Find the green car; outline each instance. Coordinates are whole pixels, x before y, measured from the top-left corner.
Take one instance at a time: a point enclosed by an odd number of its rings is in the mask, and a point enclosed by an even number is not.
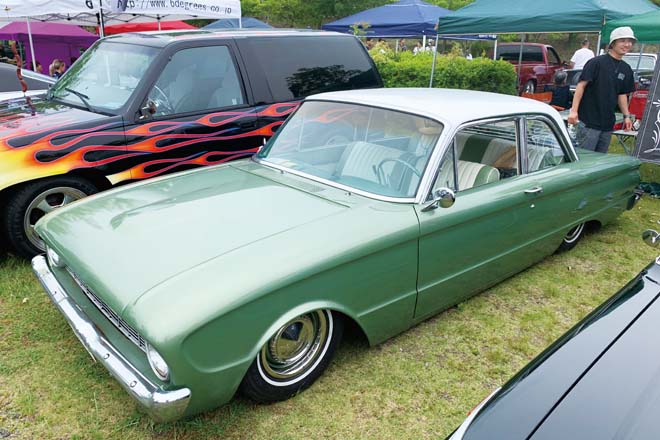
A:
[[[164,422],[210,409],[229,401],[238,390],[256,401],[269,402],[289,398],[312,384],[326,368],[341,339],[344,326],[351,322],[364,332],[370,344],[376,344],[526,268],[553,252],[575,246],[587,224],[605,224],[635,204],[640,162],[625,156],[575,151],[559,114],[543,103],[516,97],[477,92],[435,89],[382,89],[326,93],[308,98],[254,158],[168,176],[111,190],[58,209],[40,220],[36,229],[47,245],[47,254],[33,259],[34,271],[87,350],[110,371],[133,398],[155,419]]]

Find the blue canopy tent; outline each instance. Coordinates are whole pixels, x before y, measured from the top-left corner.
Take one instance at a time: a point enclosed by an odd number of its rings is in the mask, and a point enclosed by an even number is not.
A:
[[[239,19],[221,19],[207,25],[201,29],[213,30],[232,29],[239,29]],[[240,24],[241,24],[240,28],[272,28],[274,27],[264,22],[252,17],[243,17]]]
[[[436,26],[439,18],[448,15],[451,11],[425,2],[421,0],[400,0],[400,1],[375,8],[369,9],[322,26],[323,30],[345,33],[351,33],[351,25],[368,22],[369,26],[366,30],[367,37],[409,37],[433,35],[437,34]]]

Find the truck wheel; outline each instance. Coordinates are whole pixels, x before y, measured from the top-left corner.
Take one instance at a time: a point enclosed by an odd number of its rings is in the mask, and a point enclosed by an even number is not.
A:
[[[525,84],[522,91],[524,92],[522,93],[535,93],[535,89],[536,89],[535,83],[531,80],[530,80],[525,83]]]
[[[26,184],[8,197],[8,202],[6,206],[4,222],[4,229],[10,248],[18,255],[30,258],[44,251],[45,245],[34,229],[36,222],[47,213],[55,209],[94,193],[98,191],[95,186],[86,180],[75,177],[56,177]]]

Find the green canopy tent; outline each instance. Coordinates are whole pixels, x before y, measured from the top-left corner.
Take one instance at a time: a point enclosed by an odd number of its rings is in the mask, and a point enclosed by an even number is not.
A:
[[[612,30],[621,26],[630,26],[633,30],[638,42],[648,44],[660,44],[660,9],[652,12],[647,13],[631,17],[616,20],[608,21],[603,28],[602,35],[604,41],[609,41],[609,36]]]
[[[558,0],[542,2],[525,2],[518,0],[475,0],[477,1],[439,19],[438,33],[442,35],[467,34],[530,33],[559,32],[600,32],[603,24],[615,20],[660,10],[648,0]]]

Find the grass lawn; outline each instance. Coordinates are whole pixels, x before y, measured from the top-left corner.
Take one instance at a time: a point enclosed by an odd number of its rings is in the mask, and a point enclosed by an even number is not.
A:
[[[465,413],[598,304],[611,295],[657,255],[658,251],[645,246],[639,237],[644,229],[656,226],[660,215],[660,201],[645,197],[634,210],[627,212],[615,222],[588,236],[572,251],[553,256],[506,281],[372,349],[356,336],[348,335],[328,371],[309,390],[286,402],[261,406],[241,398],[205,415],[171,424],[159,425],[137,411],[134,403],[102,367],[92,361],[35,280],[27,262],[11,258],[0,262],[0,439],[103,439],[322,438],[444,438],[463,420]]]

